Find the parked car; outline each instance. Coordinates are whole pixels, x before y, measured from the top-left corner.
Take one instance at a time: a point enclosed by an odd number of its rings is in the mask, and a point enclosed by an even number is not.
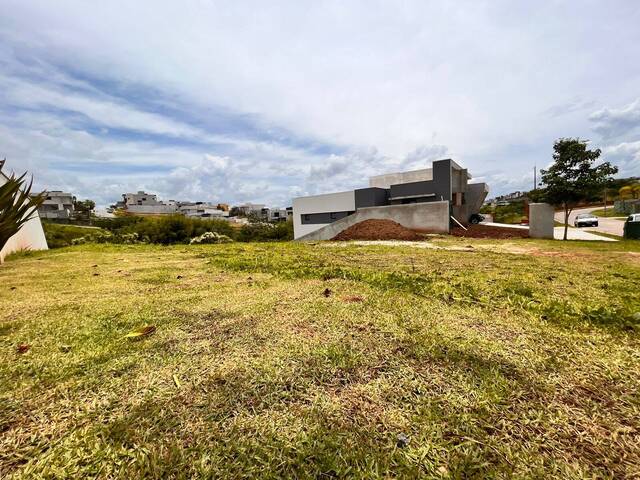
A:
[[[477,224],[485,220],[485,218],[482,214],[476,213],[475,213],[470,216],[469,221],[470,224]]]
[[[578,228],[581,227],[585,227],[592,226],[597,227],[599,219],[595,216],[590,213],[584,213],[576,216],[574,222],[574,226]]]

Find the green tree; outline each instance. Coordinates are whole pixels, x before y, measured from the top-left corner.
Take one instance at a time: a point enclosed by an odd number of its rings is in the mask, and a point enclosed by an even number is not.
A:
[[[26,173],[18,177],[12,174],[3,185],[0,185],[0,251],[6,245],[10,238],[18,232],[26,222],[30,220],[46,197],[42,193],[31,196],[32,180],[26,185]],[[0,162],[0,169],[1,167],[4,162]]]
[[[79,201],[74,199],[74,211],[76,212],[76,216],[80,218],[85,218],[89,221],[95,207],[95,202],[88,199],[83,201]]]
[[[555,142],[553,158],[554,162],[547,170],[541,170],[542,195],[545,201],[557,207],[562,207],[564,214],[564,231],[563,240],[567,239],[568,220],[571,212],[580,201],[591,201],[599,199],[603,189],[611,179],[611,175],[617,174],[618,168],[607,162],[594,166],[601,153],[600,149],[591,150],[587,149],[587,142],[579,139],[561,138]]]

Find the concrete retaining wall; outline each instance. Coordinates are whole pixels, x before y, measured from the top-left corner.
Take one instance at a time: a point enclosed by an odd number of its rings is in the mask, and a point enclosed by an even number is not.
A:
[[[554,207],[545,203],[531,203],[529,206],[529,234],[531,238],[539,238],[554,239]]]
[[[449,233],[449,201],[439,201],[434,202],[361,208],[357,210],[354,214],[325,226],[299,238],[296,240],[305,241],[330,240],[339,233],[353,225],[362,221],[372,219],[386,219],[395,221],[407,228],[438,233]]]

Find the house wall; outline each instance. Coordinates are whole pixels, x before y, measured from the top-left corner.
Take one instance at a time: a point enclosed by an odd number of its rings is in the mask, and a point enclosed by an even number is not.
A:
[[[36,211],[32,218],[24,224],[18,232],[10,238],[0,252],[0,261],[4,261],[4,258],[9,254],[23,250],[47,250],[48,247],[40,219]],[[6,183],[6,177],[0,171],[0,185]]]
[[[366,207],[388,205],[389,189],[375,188],[371,188],[355,189],[355,204],[356,208],[361,208]]]
[[[375,176],[369,178],[369,186],[387,189],[392,185],[403,183],[409,183],[423,181],[428,181],[433,179],[433,171],[430,169],[424,169],[412,171],[392,173]]]
[[[178,212],[178,207],[175,205],[167,205],[160,204],[156,205],[127,205],[127,212],[134,214],[139,214],[143,215],[146,214],[150,215],[155,214],[170,214]]]
[[[399,205],[392,205],[362,208],[347,217],[324,226],[303,236],[296,236],[296,240],[305,241],[330,240],[345,229],[362,221],[372,219],[385,219],[392,220],[410,229],[439,233],[449,233],[449,201],[438,201],[434,202]]]
[[[330,223],[307,223],[303,224],[302,215],[309,214],[329,214],[332,212],[352,212],[356,210],[355,201],[355,191],[337,193],[295,198],[293,201],[293,214],[294,238],[299,238],[321,228]],[[327,215],[327,220],[330,220]]]

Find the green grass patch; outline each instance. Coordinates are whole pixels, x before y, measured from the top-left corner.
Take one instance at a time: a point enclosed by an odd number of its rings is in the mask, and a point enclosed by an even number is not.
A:
[[[612,218],[618,218],[623,221],[625,220],[627,216],[619,213],[614,210],[613,207],[608,207],[605,213],[604,207],[603,209],[592,210],[594,211],[590,212],[595,216],[597,217]]]
[[[18,478],[326,478],[580,478],[633,477],[640,468],[639,432],[640,348],[637,314],[640,310],[640,242],[494,241],[435,237],[430,249],[349,244],[246,243],[195,246],[85,245],[13,257],[0,270],[0,476]],[[124,338],[127,332],[152,324],[156,332],[136,339]]]

